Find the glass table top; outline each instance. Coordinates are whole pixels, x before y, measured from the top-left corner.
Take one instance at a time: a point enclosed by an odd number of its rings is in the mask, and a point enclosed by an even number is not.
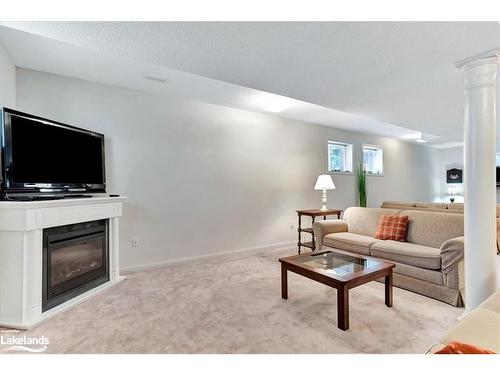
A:
[[[381,264],[375,260],[358,258],[356,257],[343,254],[335,253],[331,251],[327,251],[296,258],[294,261],[318,270],[322,270],[329,274],[336,276],[345,276],[360,271],[367,270]]]

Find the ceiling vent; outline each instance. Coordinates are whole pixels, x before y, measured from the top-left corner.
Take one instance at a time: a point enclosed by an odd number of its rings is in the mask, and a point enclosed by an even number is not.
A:
[[[151,76],[145,76],[145,79],[156,82],[162,83],[166,83],[167,81],[168,80],[163,78]]]

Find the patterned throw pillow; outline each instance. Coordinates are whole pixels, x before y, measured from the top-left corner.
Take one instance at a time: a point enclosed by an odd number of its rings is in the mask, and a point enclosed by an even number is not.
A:
[[[384,215],[379,218],[377,226],[375,237],[376,239],[387,240],[392,240],[401,242],[405,242],[407,226],[408,224],[408,216],[390,215]]]
[[[434,354],[496,354],[495,352],[488,349],[486,349],[476,346],[468,344],[457,342],[451,342],[443,348]]]

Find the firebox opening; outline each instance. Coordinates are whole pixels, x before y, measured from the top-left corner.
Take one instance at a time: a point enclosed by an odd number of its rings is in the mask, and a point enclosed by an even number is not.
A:
[[[104,283],[109,281],[108,219],[88,222],[43,229],[43,282],[42,311],[44,312]]]

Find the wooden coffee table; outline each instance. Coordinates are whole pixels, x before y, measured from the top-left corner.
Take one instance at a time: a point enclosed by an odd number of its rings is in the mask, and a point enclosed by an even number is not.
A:
[[[341,250],[334,249],[315,253],[308,253],[279,259],[281,266],[282,298],[288,300],[288,278],[287,271],[293,272],[334,288],[337,290],[337,309],[338,329],[349,330],[349,290],[353,288],[384,277],[385,281],[385,303],[388,307],[392,307],[393,301],[393,272],[394,264],[376,258],[350,253]]]

